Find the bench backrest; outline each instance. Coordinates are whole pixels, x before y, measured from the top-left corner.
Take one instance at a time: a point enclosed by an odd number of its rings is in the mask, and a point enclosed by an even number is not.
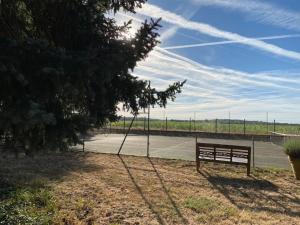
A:
[[[227,145],[223,144],[201,143],[196,143],[196,155],[197,159],[205,161],[217,161],[224,162],[232,164],[250,164],[251,156],[251,147],[247,146]]]

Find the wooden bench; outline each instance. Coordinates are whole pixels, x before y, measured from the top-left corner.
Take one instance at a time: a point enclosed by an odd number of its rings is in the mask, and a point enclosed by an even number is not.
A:
[[[222,144],[202,143],[198,143],[196,140],[196,163],[197,171],[199,171],[200,163],[200,161],[204,161],[221,163],[237,165],[245,165],[247,168],[247,174],[249,177],[250,173],[251,151],[251,147],[247,146],[226,145]]]

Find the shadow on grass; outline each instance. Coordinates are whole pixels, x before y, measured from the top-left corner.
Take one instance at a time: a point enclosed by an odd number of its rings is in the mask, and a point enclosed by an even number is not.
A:
[[[3,183],[7,183],[14,184],[19,186],[23,185],[25,186],[33,181],[38,179],[51,180],[59,180],[67,176],[70,172],[77,171],[89,172],[94,171],[100,171],[104,168],[96,164],[86,163],[86,156],[90,153],[67,152],[62,153],[50,153],[42,155],[38,154],[33,157],[28,157],[24,156],[17,159],[12,155],[5,155],[5,157],[0,153],[0,179]]]
[[[300,217],[300,213],[299,208],[300,204],[300,200],[295,194],[291,193],[287,194],[282,192],[276,185],[269,181],[264,179],[258,179],[252,175],[250,178],[233,178],[223,177],[216,175],[212,175],[206,171],[200,171],[200,174],[215,188],[221,193],[233,204],[240,209],[243,210],[245,209],[253,211],[263,211],[277,214],[278,213],[291,216],[292,217]]]
[[[0,174],[0,202],[4,200],[9,198],[10,197],[10,193],[15,192],[17,189],[16,185],[10,182],[6,179],[2,177],[1,176]]]
[[[207,176],[207,180],[211,183],[216,184],[221,184],[224,186],[228,186],[237,189],[250,189],[258,191],[261,190],[274,191],[278,191],[278,187],[269,181],[265,180],[259,180],[252,176],[251,179],[237,178],[233,178],[216,176],[212,176],[207,172],[206,171]]]
[[[181,220],[182,222],[182,224],[188,224],[188,223],[187,219],[183,216],[178,207],[176,203],[173,199],[165,185],[163,180],[156,168],[154,164],[151,159],[152,158],[148,158],[149,161],[157,177],[158,178],[162,188],[164,192],[168,198],[171,203],[173,208],[175,209],[176,213]]]
[[[138,184],[136,180],[130,170],[131,169],[135,169],[127,165],[123,158],[119,154],[119,157],[129,176],[136,189],[137,190],[144,201],[155,216],[158,222],[162,225],[166,224],[163,219],[161,214],[155,209],[154,205],[151,200],[152,199],[147,198],[142,189]],[[164,182],[151,159],[149,158],[148,157],[149,162],[154,170],[147,170],[147,172],[154,172],[159,181],[160,184],[163,192],[164,192],[176,213],[176,214],[179,218],[180,219],[182,224],[188,224],[188,223],[187,219],[183,216],[178,207],[176,203],[173,199],[165,185]]]
[[[155,209],[153,205],[147,198],[143,192],[141,188],[137,183],[128,166],[124,160],[123,160],[122,156],[119,155],[119,159],[120,159],[130,178],[136,189],[139,193],[143,200],[147,205],[148,207],[155,216],[160,225],[164,225],[165,224],[160,214]]]
[[[71,173],[78,171],[83,172],[102,171],[103,167],[86,161],[88,153],[68,152],[63,153],[51,153],[40,155],[35,155],[32,159],[31,157],[21,156],[17,160],[13,154],[0,153],[0,224],[51,224],[55,218],[53,216],[59,209],[52,197],[53,195],[53,190],[49,185],[50,181],[61,182]]]

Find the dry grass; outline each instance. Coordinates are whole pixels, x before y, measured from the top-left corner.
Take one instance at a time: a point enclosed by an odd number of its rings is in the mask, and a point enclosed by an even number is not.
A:
[[[11,180],[15,182],[25,182],[36,179],[48,179],[47,183],[52,187],[59,211],[55,215],[56,224],[105,224],[109,225],[152,224],[258,224],[300,224],[300,182],[294,180],[290,171],[272,170],[256,170],[250,178],[246,176],[246,169],[242,167],[228,166],[217,164],[202,164],[200,175],[196,172],[194,163],[185,161],[154,159],[149,159],[141,157],[125,156],[119,157],[115,155],[90,153],[67,153],[44,156],[38,156],[33,159],[24,158],[17,160],[13,158],[0,159],[0,178]]]

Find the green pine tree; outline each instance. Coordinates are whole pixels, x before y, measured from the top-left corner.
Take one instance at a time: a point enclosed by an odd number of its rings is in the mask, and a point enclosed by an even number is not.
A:
[[[0,134],[8,136],[10,145],[22,144],[27,154],[44,149],[58,150],[65,150],[71,145],[80,143],[79,136],[92,127],[99,127],[108,120],[113,121],[117,119],[117,105],[124,102],[124,107],[134,113],[150,104],[163,107],[167,104],[167,100],[174,100],[176,94],[181,92],[184,81],[171,84],[167,90],[160,92],[153,88],[149,90],[146,81],[139,80],[131,74],[138,61],[145,59],[150,51],[158,44],[158,36],[159,20],[145,21],[132,39],[125,39],[124,35],[130,27],[131,21],[121,26],[117,25],[115,19],[107,15],[122,10],[133,12],[137,7],[141,7],[147,0],[0,0]]]

